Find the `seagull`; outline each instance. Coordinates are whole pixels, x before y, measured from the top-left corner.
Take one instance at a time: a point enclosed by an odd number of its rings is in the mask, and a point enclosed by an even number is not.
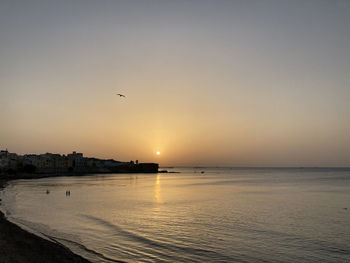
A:
[[[121,94],[115,94],[121,97],[127,97],[125,95]]]

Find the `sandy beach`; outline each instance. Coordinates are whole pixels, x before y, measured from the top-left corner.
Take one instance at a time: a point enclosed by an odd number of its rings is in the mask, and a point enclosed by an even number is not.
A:
[[[62,245],[43,239],[22,229],[16,225],[6,220],[4,214],[0,211],[0,263],[27,263],[34,262],[32,263],[45,262],[45,263],[52,262],[89,262],[89,261],[73,253],[67,248]],[[6,180],[0,180],[0,187],[1,189],[6,182]]]

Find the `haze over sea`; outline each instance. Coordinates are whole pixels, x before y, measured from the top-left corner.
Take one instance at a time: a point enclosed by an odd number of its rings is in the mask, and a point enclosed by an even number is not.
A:
[[[80,177],[61,177],[32,180],[21,180],[10,182],[1,194],[3,200],[2,209],[10,220],[40,235],[66,245],[75,252],[94,262],[136,261],[145,262],[334,262],[350,262],[350,169],[312,168],[299,169],[287,168],[173,168],[182,173],[154,174],[129,174],[95,175]],[[72,193],[69,197],[64,193],[68,190]]]

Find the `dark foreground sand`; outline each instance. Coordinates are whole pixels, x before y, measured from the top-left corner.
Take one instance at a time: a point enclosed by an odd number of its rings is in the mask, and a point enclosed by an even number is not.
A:
[[[16,225],[6,220],[3,214],[0,211],[0,263],[13,263],[17,262],[22,263],[37,263],[41,262],[45,263],[71,262],[89,262],[89,261],[79,256],[74,254],[67,248],[61,245],[41,238],[35,235],[25,231]],[[0,180],[0,189],[4,182]]]

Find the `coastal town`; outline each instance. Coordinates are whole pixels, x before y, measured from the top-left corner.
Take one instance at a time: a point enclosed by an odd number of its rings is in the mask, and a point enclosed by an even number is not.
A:
[[[55,153],[35,154],[27,154],[21,155],[9,152],[8,149],[0,151],[0,174],[14,175],[19,174],[43,174],[54,175],[77,174],[100,173],[154,173],[158,172],[158,164],[154,163],[139,163],[138,160],[134,161],[126,162],[117,161],[112,159],[101,159],[90,157],[84,157],[83,153],[73,151],[72,153],[64,155]]]

